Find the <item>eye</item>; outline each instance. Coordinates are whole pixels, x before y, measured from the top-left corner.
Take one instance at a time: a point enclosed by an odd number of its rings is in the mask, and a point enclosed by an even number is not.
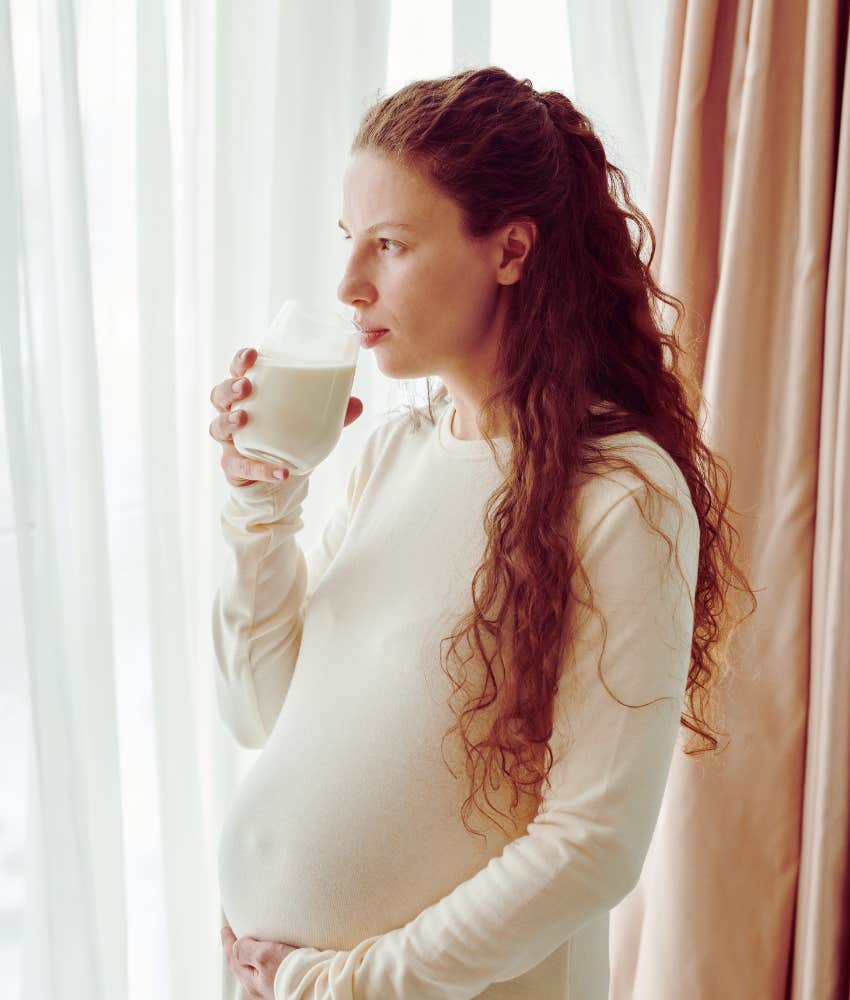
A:
[[[395,246],[400,248],[401,244],[395,241],[388,238],[378,238],[379,242],[385,244],[392,244]],[[343,240],[347,240],[351,239],[350,235],[343,235]]]

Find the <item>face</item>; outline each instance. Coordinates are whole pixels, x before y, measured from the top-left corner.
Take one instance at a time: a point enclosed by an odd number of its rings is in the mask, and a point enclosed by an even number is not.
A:
[[[383,327],[389,330],[373,347],[380,370],[390,377],[408,379],[437,375],[447,384],[453,397],[472,401],[485,395],[487,376],[491,370],[511,287],[520,277],[522,264],[533,239],[534,223],[507,226],[485,242],[473,242],[462,235],[459,208],[417,171],[399,165],[373,152],[359,151],[352,156],[344,176],[341,236],[351,244],[348,262],[337,292],[340,300],[353,308],[355,320],[368,327]]]

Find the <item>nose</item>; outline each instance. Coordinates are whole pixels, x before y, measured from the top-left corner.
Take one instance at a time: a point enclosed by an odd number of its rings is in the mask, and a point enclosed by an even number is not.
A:
[[[349,306],[354,306],[360,303],[368,304],[374,301],[376,294],[373,283],[364,275],[357,271],[357,256],[352,254],[337,289],[337,296],[340,301]]]
[[[361,280],[356,280],[346,274],[338,285],[337,292],[337,296],[340,301],[349,306],[355,307],[358,303],[369,303],[374,300],[374,295],[370,290],[371,286]]]

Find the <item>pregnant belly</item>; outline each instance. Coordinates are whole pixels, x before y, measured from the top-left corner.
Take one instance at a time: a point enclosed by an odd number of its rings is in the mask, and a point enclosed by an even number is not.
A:
[[[416,726],[401,713],[392,720],[369,718],[369,703],[348,704],[344,725],[318,725],[315,712],[298,711],[295,698],[288,698],[271,738],[238,789],[221,829],[218,855],[221,904],[234,933],[318,948],[349,949],[365,938],[403,925],[481,868],[503,848],[506,838],[497,830],[487,829],[487,843],[463,829],[459,809],[467,792],[463,768],[453,764],[457,780],[448,772],[439,754],[439,737],[420,707]],[[437,730],[447,720],[431,719]],[[473,826],[481,829],[484,821],[476,817]],[[327,691],[316,693],[327,702]]]

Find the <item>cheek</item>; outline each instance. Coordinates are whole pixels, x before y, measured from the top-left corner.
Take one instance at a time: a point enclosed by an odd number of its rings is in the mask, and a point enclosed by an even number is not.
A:
[[[476,290],[480,280],[476,262],[460,256],[448,254],[423,266],[416,275],[411,275],[412,283],[418,290],[420,297],[426,298],[431,307],[438,307],[441,312],[449,312],[462,315],[470,306],[470,299],[474,300],[477,296]]]
[[[491,310],[494,293],[492,276],[484,273],[478,263],[467,259],[458,263],[452,271],[446,274],[440,296],[440,300],[455,319],[459,328],[469,330],[477,330],[485,321]]]
[[[386,274],[380,288],[381,294],[390,311],[411,330],[421,326],[423,334],[440,330],[450,338],[462,336],[464,331],[478,328],[488,313],[488,303],[492,297],[492,277],[484,273],[482,264],[478,259],[463,255],[446,254],[432,259],[408,259]],[[434,325],[435,316],[440,318],[439,328]]]

